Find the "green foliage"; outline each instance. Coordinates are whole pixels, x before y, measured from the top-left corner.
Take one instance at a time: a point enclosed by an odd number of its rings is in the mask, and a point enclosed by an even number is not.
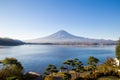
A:
[[[114,59],[112,58],[107,58],[105,62],[102,66],[102,68],[100,68],[103,73],[105,74],[103,75],[110,74],[112,75],[111,72],[113,73],[116,72],[114,73],[118,72],[118,68]]]
[[[11,79],[12,80],[12,78],[16,76],[17,77],[18,77],[22,78],[17,80],[22,80],[23,76],[23,68],[20,62],[16,61],[18,60],[14,58],[6,58],[2,60],[1,59],[1,63],[3,66],[0,70],[0,80],[4,80],[9,79],[7,80]],[[14,79],[13,78],[13,80],[14,80]]]
[[[16,76],[12,76],[14,77],[9,77],[5,80],[20,80],[20,78]]]
[[[60,66],[59,69],[62,70],[66,70],[64,69],[69,70],[71,71],[67,72],[59,72],[51,76],[54,77],[60,77],[64,79],[62,80],[96,80],[100,77],[105,76],[113,76],[120,77],[120,73],[117,71],[119,70],[114,59],[112,58],[107,58],[105,62],[105,63],[97,65],[99,61],[100,60],[92,56],[91,55],[88,59],[88,62],[89,66],[83,66],[82,62],[80,61],[78,60],[80,59],[74,58],[76,59],[67,60],[64,62],[62,63],[66,66]],[[50,76],[47,76],[45,77],[46,80],[50,80],[50,79],[52,80],[52,78],[46,78],[46,77],[52,77],[48,74],[52,74],[54,73],[50,71],[53,71],[50,69],[55,69],[57,68],[53,66],[55,65],[48,65],[48,68],[46,68],[47,73],[46,71],[46,73]],[[88,70],[90,66],[90,68],[92,69]],[[86,71],[85,69],[86,67]]]
[[[44,74],[47,75],[54,73],[57,73],[58,71],[55,65],[50,64],[49,66],[48,64],[48,68],[47,66],[46,70]]]
[[[66,67],[62,66],[60,66],[60,69],[66,70],[65,69],[67,70],[66,73],[63,74],[65,75],[64,78],[66,80],[67,77],[66,76],[70,73],[69,70],[74,71],[76,76],[76,78],[78,78],[80,74],[79,73],[83,71],[83,65],[81,61],[78,60],[80,59],[74,58],[76,59],[67,60],[62,63],[66,65]]]
[[[63,62],[63,64],[70,65],[70,63],[73,61],[69,60],[65,60],[67,61]]]
[[[24,80],[34,80],[38,77],[37,76],[29,74],[30,73],[26,73],[24,76]]]
[[[3,64],[3,68],[17,68],[21,70],[22,72],[23,68],[20,62],[18,62],[18,60],[14,58],[6,58],[2,60],[1,59],[1,64]]]
[[[78,61],[80,60],[76,58],[71,60],[66,60],[66,61],[62,63],[66,65],[67,72],[67,74],[70,66],[71,68],[72,66],[72,70],[76,72],[81,72],[79,71],[83,70],[83,65],[81,61]],[[64,67],[64,69],[65,69],[65,68]],[[69,67],[68,67],[68,66],[69,66]]]
[[[120,40],[119,38],[118,43],[116,47],[116,56],[119,61],[120,59]]]
[[[99,61],[100,60],[92,56],[91,55],[88,59],[88,64],[89,64],[91,69],[94,70],[95,70],[96,66]]]
[[[71,74],[65,73],[64,74],[63,80],[69,80],[71,78]]]
[[[62,63],[66,65],[66,68],[64,68],[68,71],[65,72],[69,73],[69,66],[70,66],[72,61],[71,60],[67,60],[64,62]]]
[[[67,69],[63,66],[61,66],[59,67],[60,71],[61,72]]]
[[[76,58],[72,60],[71,66],[73,67],[72,70],[76,72],[80,72],[83,71],[83,65],[81,61],[78,61],[80,60]]]
[[[95,65],[96,67],[96,64],[100,61],[98,59],[92,56],[91,55],[88,59],[88,64],[91,65]]]
[[[116,62],[113,58],[109,57],[108,57],[105,62],[104,64],[108,66],[115,67],[117,66]]]

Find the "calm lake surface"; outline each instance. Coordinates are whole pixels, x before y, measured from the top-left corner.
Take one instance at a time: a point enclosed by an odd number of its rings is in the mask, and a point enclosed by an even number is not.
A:
[[[25,69],[25,72],[30,71],[34,71],[39,73],[43,73],[48,64],[56,64],[54,65],[58,66],[62,65],[62,62],[68,59],[71,59],[76,58],[80,59],[83,63],[85,65],[87,64],[87,60],[89,56],[93,56],[97,58],[102,62],[100,63],[103,63],[107,57],[115,57],[115,46],[111,46],[95,47],[83,47],[71,46],[49,45],[23,45],[19,46],[5,47],[1,47],[0,50],[0,60],[5,58],[6,57],[14,57],[16,58],[21,62]]]

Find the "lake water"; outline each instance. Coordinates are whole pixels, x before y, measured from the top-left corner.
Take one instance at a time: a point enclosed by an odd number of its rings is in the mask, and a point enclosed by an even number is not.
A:
[[[87,64],[87,60],[89,56],[93,56],[97,58],[102,62],[100,63],[103,63],[107,57],[115,57],[115,46],[111,46],[95,47],[87,47],[71,46],[65,46],[49,45],[22,45],[20,46],[6,47],[0,48],[0,60],[5,58],[6,57],[14,57],[16,58],[21,62],[25,69],[25,72],[30,71],[34,71],[39,73],[43,73],[48,64],[56,64],[54,65],[58,66],[62,65],[62,62],[68,59],[70,59],[77,58],[81,60],[79,61],[82,61],[85,66]]]

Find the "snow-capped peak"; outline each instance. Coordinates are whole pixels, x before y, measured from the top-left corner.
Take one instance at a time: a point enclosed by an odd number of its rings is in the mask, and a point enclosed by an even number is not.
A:
[[[61,30],[55,33],[50,35],[50,36],[45,37],[43,38],[50,39],[73,39],[74,37],[74,39],[79,37],[73,35],[69,33],[64,30]]]

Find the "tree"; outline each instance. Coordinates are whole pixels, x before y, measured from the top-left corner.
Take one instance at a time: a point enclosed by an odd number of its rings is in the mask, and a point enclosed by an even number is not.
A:
[[[22,72],[23,68],[23,67],[20,62],[17,62],[19,61],[15,58],[6,58],[0,61],[1,63],[2,65],[3,63],[3,68],[12,68],[10,69],[14,68],[17,68],[21,70]]]
[[[74,70],[77,64],[76,63],[80,60],[76,58],[72,60],[71,65],[73,70]]]
[[[106,71],[110,72],[111,71],[117,72],[118,70],[118,69],[115,59],[108,57],[110,58],[107,58],[104,64],[106,67]]]
[[[79,61],[79,59],[76,58],[71,60],[67,60],[63,63],[66,64],[67,74],[70,74],[68,73],[69,71],[68,70],[70,70],[68,69],[70,67],[72,70],[75,71],[76,78],[79,77],[79,73],[83,70],[83,65],[81,61]],[[68,66],[70,66],[68,67]]]
[[[67,60],[64,62],[62,63],[66,65],[67,73],[69,73],[69,66],[70,66],[72,61],[71,60]]]
[[[63,80],[70,80],[71,76],[72,75],[68,73],[64,73],[64,75]]]
[[[48,64],[48,68],[47,66],[46,70],[44,74],[48,75],[51,74],[59,72],[58,71],[55,65],[50,64],[49,66]]]
[[[89,64],[91,69],[95,72],[96,66],[99,61],[100,60],[92,56],[91,55],[88,59],[88,64]]]
[[[63,71],[66,69],[64,66],[60,66],[59,68],[61,73]]]
[[[115,67],[117,66],[117,64],[115,60],[116,59],[114,59],[110,57],[108,57],[105,62],[104,64],[108,66]]]
[[[20,80],[22,80],[23,76],[23,68],[21,64],[17,59],[13,58],[6,58],[2,60],[1,59],[0,64],[2,64],[3,67],[0,69],[0,78],[1,80],[5,80],[9,77],[11,77],[15,76],[20,78]]]
[[[80,60],[76,58],[74,59],[73,60],[73,64],[72,62],[73,69],[71,69],[75,71],[76,78],[78,78],[80,74],[81,71],[83,71],[83,65],[81,61],[78,61]]]
[[[118,43],[116,47],[116,56],[119,61],[119,66],[120,64],[120,40],[119,38]]]

